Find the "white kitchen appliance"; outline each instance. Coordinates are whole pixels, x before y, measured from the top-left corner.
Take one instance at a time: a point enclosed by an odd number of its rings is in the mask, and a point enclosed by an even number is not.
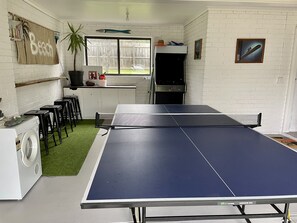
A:
[[[37,117],[27,116],[29,117],[24,117],[24,121],[17,125],[10,127],[4,127],[4,120],[0,121],[0,196],[0,200],[21,200],[33,186],[35,184],[42,174],[39,137],[39,121]]]

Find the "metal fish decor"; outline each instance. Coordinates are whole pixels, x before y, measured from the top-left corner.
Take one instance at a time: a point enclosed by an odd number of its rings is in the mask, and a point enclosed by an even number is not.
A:
[[[119,33],[132,34],[130,32],[132,31],[130,30],[123,30],[109,29],[99,29],[95,31],[98,31],[96,32],[107,33]]]

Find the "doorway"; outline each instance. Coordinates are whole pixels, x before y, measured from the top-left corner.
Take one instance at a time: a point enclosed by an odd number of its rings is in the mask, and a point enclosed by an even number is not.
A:
[[[297,138],[297,25],[295,28],[294,41],[293,46],[292,59],[288,83],[287,97],[285,107],[284,118],[282,132],[289,136],[296,138]]]

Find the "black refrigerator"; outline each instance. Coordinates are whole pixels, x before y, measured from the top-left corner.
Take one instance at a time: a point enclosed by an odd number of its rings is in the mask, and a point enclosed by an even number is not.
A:
[[[154,84],[154,104],[184,104],[184,95],[186,90],[185,75],[185,60],[187,53],[187,46],[164,46],[160,47],[155,47],[154,76],[155,83]]]

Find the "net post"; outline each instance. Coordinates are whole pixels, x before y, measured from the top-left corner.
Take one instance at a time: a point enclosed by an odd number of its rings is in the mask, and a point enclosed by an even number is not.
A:
[[[261,126],[262,117],[262,113],[259,113],[258,116],[257,123],[258,127]]]
[[[97,111],[95,114],[95,128],[100,128],[100,115]]]

